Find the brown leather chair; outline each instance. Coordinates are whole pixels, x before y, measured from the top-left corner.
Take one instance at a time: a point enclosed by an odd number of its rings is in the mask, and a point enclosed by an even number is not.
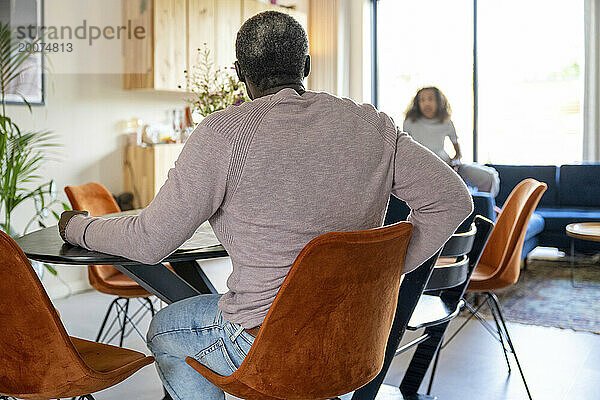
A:
[[[114,266],[104,265],[89,265],[88,270],[88,278],[92,287],[100,292],[118,297],[110,305],[106,313],[99,331],[96,341],[104,341],[115,324],[116,319],[110,324],[105,333],[104,330],[113,307],[117,309],[117,319],[122,313],[122,321],[118,323],[119,330],[105,342],[111,342],[116,335],[120,334],[119,346],[122,346],[126,331],[126,326],[128,322],[140,335],[144,339],[144,335],[138,330],[133,319],[136,315],[139,321],[141,309],[133,313],[129,312],[130,299],[137,298],[142,302],[142,307],[154,315],[153,302],[148,298],[152,295],[134,281],[119,271]],[[121,211],[111,193],[101,184],[93,182],[77,186],[66,186],[64,190],[74,210],[83,211],[88,211],[91,216],[100,216]]]
[[[386,346],[398,300],[402,268],[412,229],[410,223],[402,222],[395,225],[362,231],[328,233],[315,238],[304,247],[293,264],[265,318],[250,351],[238,370],[229,376],[222,376],[205,367],[194,358],[188,357],[185,361],[212,383],[234,396],[249,400],[282,399],[329,399],[352,391],[366,384],[378,374],[383,365]]]
[[[473,293],[482,293],[485,297],[485,302],[476,308],[467,302],[466,305],[472,314],[447,341],[446,345],[474,315],[496,338],[502,346],[509,371],[511,370],[506,343],[514,357],[530,400],[531,395],[509,333],[497,298],[493,290],[504,288],[517,283],[520,273],[521,253],[529,220],[547,187],[545,183],[529,178],[520,182],[512,191],[505,202],[481,256],[480,260],[472,275],[467,291]],[[479,309],[485,304],[489,306],[495,325],[495,329],[486,322],[478,313]]]
[[[515,187],[506,200],[485,248],[480,261],[472,276],[467,290],[471,292],[486,292],[507,287],[517,282],[520,275],[521,253],[529,220],[547,187],[545,183],[530,178],[522,181]]]
[[[3,302],[0,311],[0,394],[25,399],[38,399],[61,398],[86,395],[93,399],[90,394],[110,387],[122,381],[143,367],[153,362],[153,358],[138,352],[113,346],[93,342],[69,336],[25,254],[9,236],[0,231],[0,294]]]

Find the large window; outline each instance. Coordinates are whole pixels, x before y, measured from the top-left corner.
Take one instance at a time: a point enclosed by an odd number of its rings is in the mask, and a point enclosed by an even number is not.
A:
[[[561,164],[582,160],[584,42],[584,27],[583,0],[557,0],[550,2],[539,0],[487,0],[478,2],[478,72],[479,86],[478,141],[479,161],[512,164]]]
[[[549,3],[542,0],[489,0],[477,2],[477,21],[475,25],[474,0],[423,0],[416,2],[377,0],[378,108],[392,116],[398,125],[402,125],[405,110],[418,88],[431,85],[439,87],[445,94],[452,108],[452,116],[465,162],[473,161],[474,102],[473,73],[474,66],[473,41],[477,36],[477,160],[482,163],[531,164],[559,164],[582,160],[582,120],[584,25],[582,0],[559,0]],[[450,145],[447,153],[453,154]]]

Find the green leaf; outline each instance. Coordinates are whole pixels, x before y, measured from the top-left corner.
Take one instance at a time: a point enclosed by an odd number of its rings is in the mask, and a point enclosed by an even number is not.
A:
[[[57,276],[58,274],[57,270],[52,266],[50,264],[46,264],[45,262],[44,266],[52,275]]]

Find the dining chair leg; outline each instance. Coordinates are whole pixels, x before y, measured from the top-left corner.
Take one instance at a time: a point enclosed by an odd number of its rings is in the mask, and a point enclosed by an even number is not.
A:
[[[112,321],[108,327],[104,329],[104,335],[100,338],[99,342],[104,343],[109,343],[119,334],[120,330],[118,328],[116,333],[108,339],[107,338],[113,327],[118,321],[119,327],[121,324],[120,318],[123,307],[121,306],[120,301],[125,299],[119,296],[114,303],[115,307],[116,316],[112,320]]]
[[[500,338],[498,337],[498,333],[490,323],[482,316],[480,314],[478,311],[479,307],[477,310],[472,307],[467,301],[465,305],[474,316],[488,332],[493,338],[499,342],[500,342]],[[481,304],[483,305],[488,303],[486,302],[485,302]]]
[[[155,313],[154,305],[150,299],[142,298],[137,298],[141,305],[134,313],[130,315],[128,306],[129,302],[128,298],[119,297],[115,301],[114,305],[117,314],[108,327],[108,328],[103,329],[104,334],[98,341],[104,343],[110,343],[117,337],[122,335],[125,339],[134,329],[140,337],[145,341],[145,336],[138,327],[137,325],[146,315],[149,310],[153,317]],[[107,339],[108,335],[118,321],[118,328],[114,334]]]
[[[126,324],[128,317],[127,312],[128,314],[129,303],[129,299],[127,298],[125,303],[125,307],[123,315],[123,322],[121,328],[121,334],[119,343],[119,347],[122,347],[123,345],[124,338],[126,329]]]
[[[96,338],[96,342],[100,342],[101,337],[108,319],[113,307],[115,304],[120,298],[116,298],[111,302],[105,315],[102,323],[100,329]]]
[[[450,337],[446,339],[442,345],[441,344],[440,349],[442,349],[446,347],[457,335],[466,325],[471,319],[475,317],[476,314],[479,310],[485,303],[480,303],[482,304],[478,305],[474,313],[468,306],[467,308],[469,309],[470,313],[468,317],[461,324],[457,330],[453,332],[453,333]],[[463,298],[465,302],[465,306],[469,303]]]
[[[490,309],[490,311],[495,322],[499,338],[503,351],[507,365],[509,375],[511,372],[511,366],[509,361],[506,347],[504,341],[503,336],[504,336],[499,322],[499,318],[496,311],[493,303],[490,297],[487,295],[486,301]]]
[[[526,390],[528,395],[529,400],[533,400],[528,386],[521,366],[511,339],[497,298],[493,292],[487,292],[488,296],[493,303],[495,307],[501,322],[508,344],[517,364],[518,368]]]
[[[150,312],[152,317],[154,317],[155,313],[154,305],[153,304],[152,300],[148,297],[146,297],[145,300],[147,301]]]
[[[404,397],[416,395],[420,387],[433,358],[439,347],[449,322],[426,328],[424,334],[429,335],[428,339],[419,344],[416,349],[407,368],[402,381],[399,387],[401,392]]]

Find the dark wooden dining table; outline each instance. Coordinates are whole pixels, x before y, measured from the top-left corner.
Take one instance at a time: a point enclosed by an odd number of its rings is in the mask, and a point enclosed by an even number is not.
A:
[[[112,265],[163,301],[169,304],[199,294],[218,293],[196,260],[219,258],[229,256],[221,245],[204,248],[177,250],[162,261],[172,266],[173,272],[163,264],[149,265],[143,264],[118,256],[92,251],[65,243],[59,235],[57,226],[52,226],[28,234],[15,241],[30,259],[46,263],[74,265]]]

